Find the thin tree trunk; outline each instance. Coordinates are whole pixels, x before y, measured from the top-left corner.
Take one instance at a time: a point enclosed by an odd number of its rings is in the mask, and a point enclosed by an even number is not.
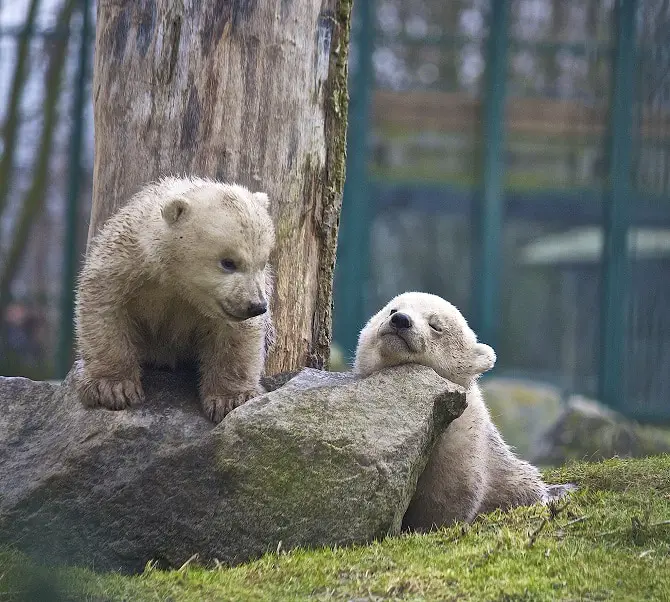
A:
[[[12,82],[2,134],[2,140],[3,152],[0,158],[0,216],[4,212],[11,187],[15,155],[17,146],[17,139],[21,117],[21,102],[28,79],[29,71],[29,61],[31,37],[41,0],[31,0],[23,29],[17,45],[17,55]]]
[[[10,301],[11,286],[20,267],[33,225],[43,209],[46,197],[52,146],[58,119],[58,103],[67,55],[70,23],[77,0],[66,0],[59,12],[56,29],[58,33],[53,49],[50,53],[45,78],[45,90],[42,104],[43,120],[41,136],[35,162],[31,184],[25,195],[12,233],[8,252],[0,269],[0,316]]]
[[[271,373],[306,365],[321,367],[327,359],[331,335],[332,277],[344,174],[347,97],[346,83],[351,0],[279,0],[220,2],[213,0],[98,0],[94,85],[95,151],[93,202],[88,242],[105,220],[144,184],[165,174],[187,174],[234,181],[269,194],[277,233],[277,245],[272,260],[277,276],[273,311],[278,337],[266,369]]]

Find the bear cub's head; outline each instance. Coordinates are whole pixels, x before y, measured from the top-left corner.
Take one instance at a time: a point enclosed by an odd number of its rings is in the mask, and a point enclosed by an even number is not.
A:
[[[385,367],[411,363],[421,364],[432,368],[441,376],[467,389],[483,373],[493,368],[496,358],[494,350],[487,345],[477,342],[476,336],[459,310],[449,302],[435,295],[417,292],[406,292],[392,299],[385,307],[372,317],[360,333],[354,368],[360,374],[366,375]]]
[[[206,315],[232,322],[240,322],[264,314],[267,310],[272,283],[268,262],[274,243],[274,227],[268,211],[269,200],[265,193],[253,193],[242,186],[201,180],[195,187],[168,197],[161,203],[160,260],[163,277],[179,287],[179,292]]]

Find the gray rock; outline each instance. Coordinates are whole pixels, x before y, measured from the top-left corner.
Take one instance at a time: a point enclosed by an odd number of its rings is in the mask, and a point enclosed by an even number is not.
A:
[[[462,390],[421,366],[391,368],[361,380],[349,374],[305,370],[286,384],[275,378],[276,390],[251,401],[233,412],[216,427],[200,413],[194,378],[165,371],[148,371],[144,380],[147,402],[137,408],[120,412],[84,408],[72,393],[69,378],[60,386],[15,378],[0,378],[0,543],[13,545],[45,563],[73,563],[101,570],[138,571],[150,560],[166,566],[178,566],[197,553],[200,562],[239,563],[280,547],[339,545],[367,542],[397,532],[437,433],[463,412],[466,400]]]
[[[537,464],[545,466],[557,466],[572,460],[599,461],[617,456],[635,458],[670,452],[670,430],[641,425],[626,418],[596,401],[575,395],[569,398],[564,409],[555,422],[538,438],[537,451],[533,461]]]
[[[524,379],[504,377],[490,377],[482,379],[481,388],[492,419],[501,432],[506,443],[514,448],[517,455],[526,460],[534,458],[536,441],[554,423],[564,408],[563,396],[561,390],[548,384]]]

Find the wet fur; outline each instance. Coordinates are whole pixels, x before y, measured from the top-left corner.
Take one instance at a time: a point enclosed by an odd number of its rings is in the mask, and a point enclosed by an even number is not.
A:
[[[274,331],[269,313],[247,319],[238,319],[250,304],[271,299],[273,282],[267,259],[274,243],[274,229],[267,210],[268,196],[237,186],[197,178],[166,178],[143,189],[109,219],[92,242],[80,277],[77,294],[76,321],[78,352],[84,364],[74,380],[85,404],[119,410],[142,401],[144,396],[140,380],[142,365],[174,367],[183,363],[197,363],[200,373],[200,393],[205,413],[216,422],[245,401],[263,392],[259,383],[267,349],[273,343]],[[223,272],[219,263],[227,253],[238,253],[243,267],[231,275]]]

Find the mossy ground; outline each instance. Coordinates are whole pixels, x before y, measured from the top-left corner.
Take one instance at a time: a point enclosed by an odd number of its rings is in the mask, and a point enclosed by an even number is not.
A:
[[[60,571],[58,578],[66,599],[147,601],[260,600],[576,600],[670,600],[670,455],[638,460],[612,460],[596,464],[577,463],[545,473],[549,482],[576,482],[581,489],[556,507],[521,508],[505,514],[499,512],[480,518],[470,527],[457,526],[427,535],[394,537],[372,545],[346,549],[307,551],[273,554],[239,567],[208,570],[191,564],[181,570],[167,572],[150,569],[140,576],[128,577],[71,569]],[[0,599],[47,600],[25,591],[29,584],[15,555],[0,554]]]

